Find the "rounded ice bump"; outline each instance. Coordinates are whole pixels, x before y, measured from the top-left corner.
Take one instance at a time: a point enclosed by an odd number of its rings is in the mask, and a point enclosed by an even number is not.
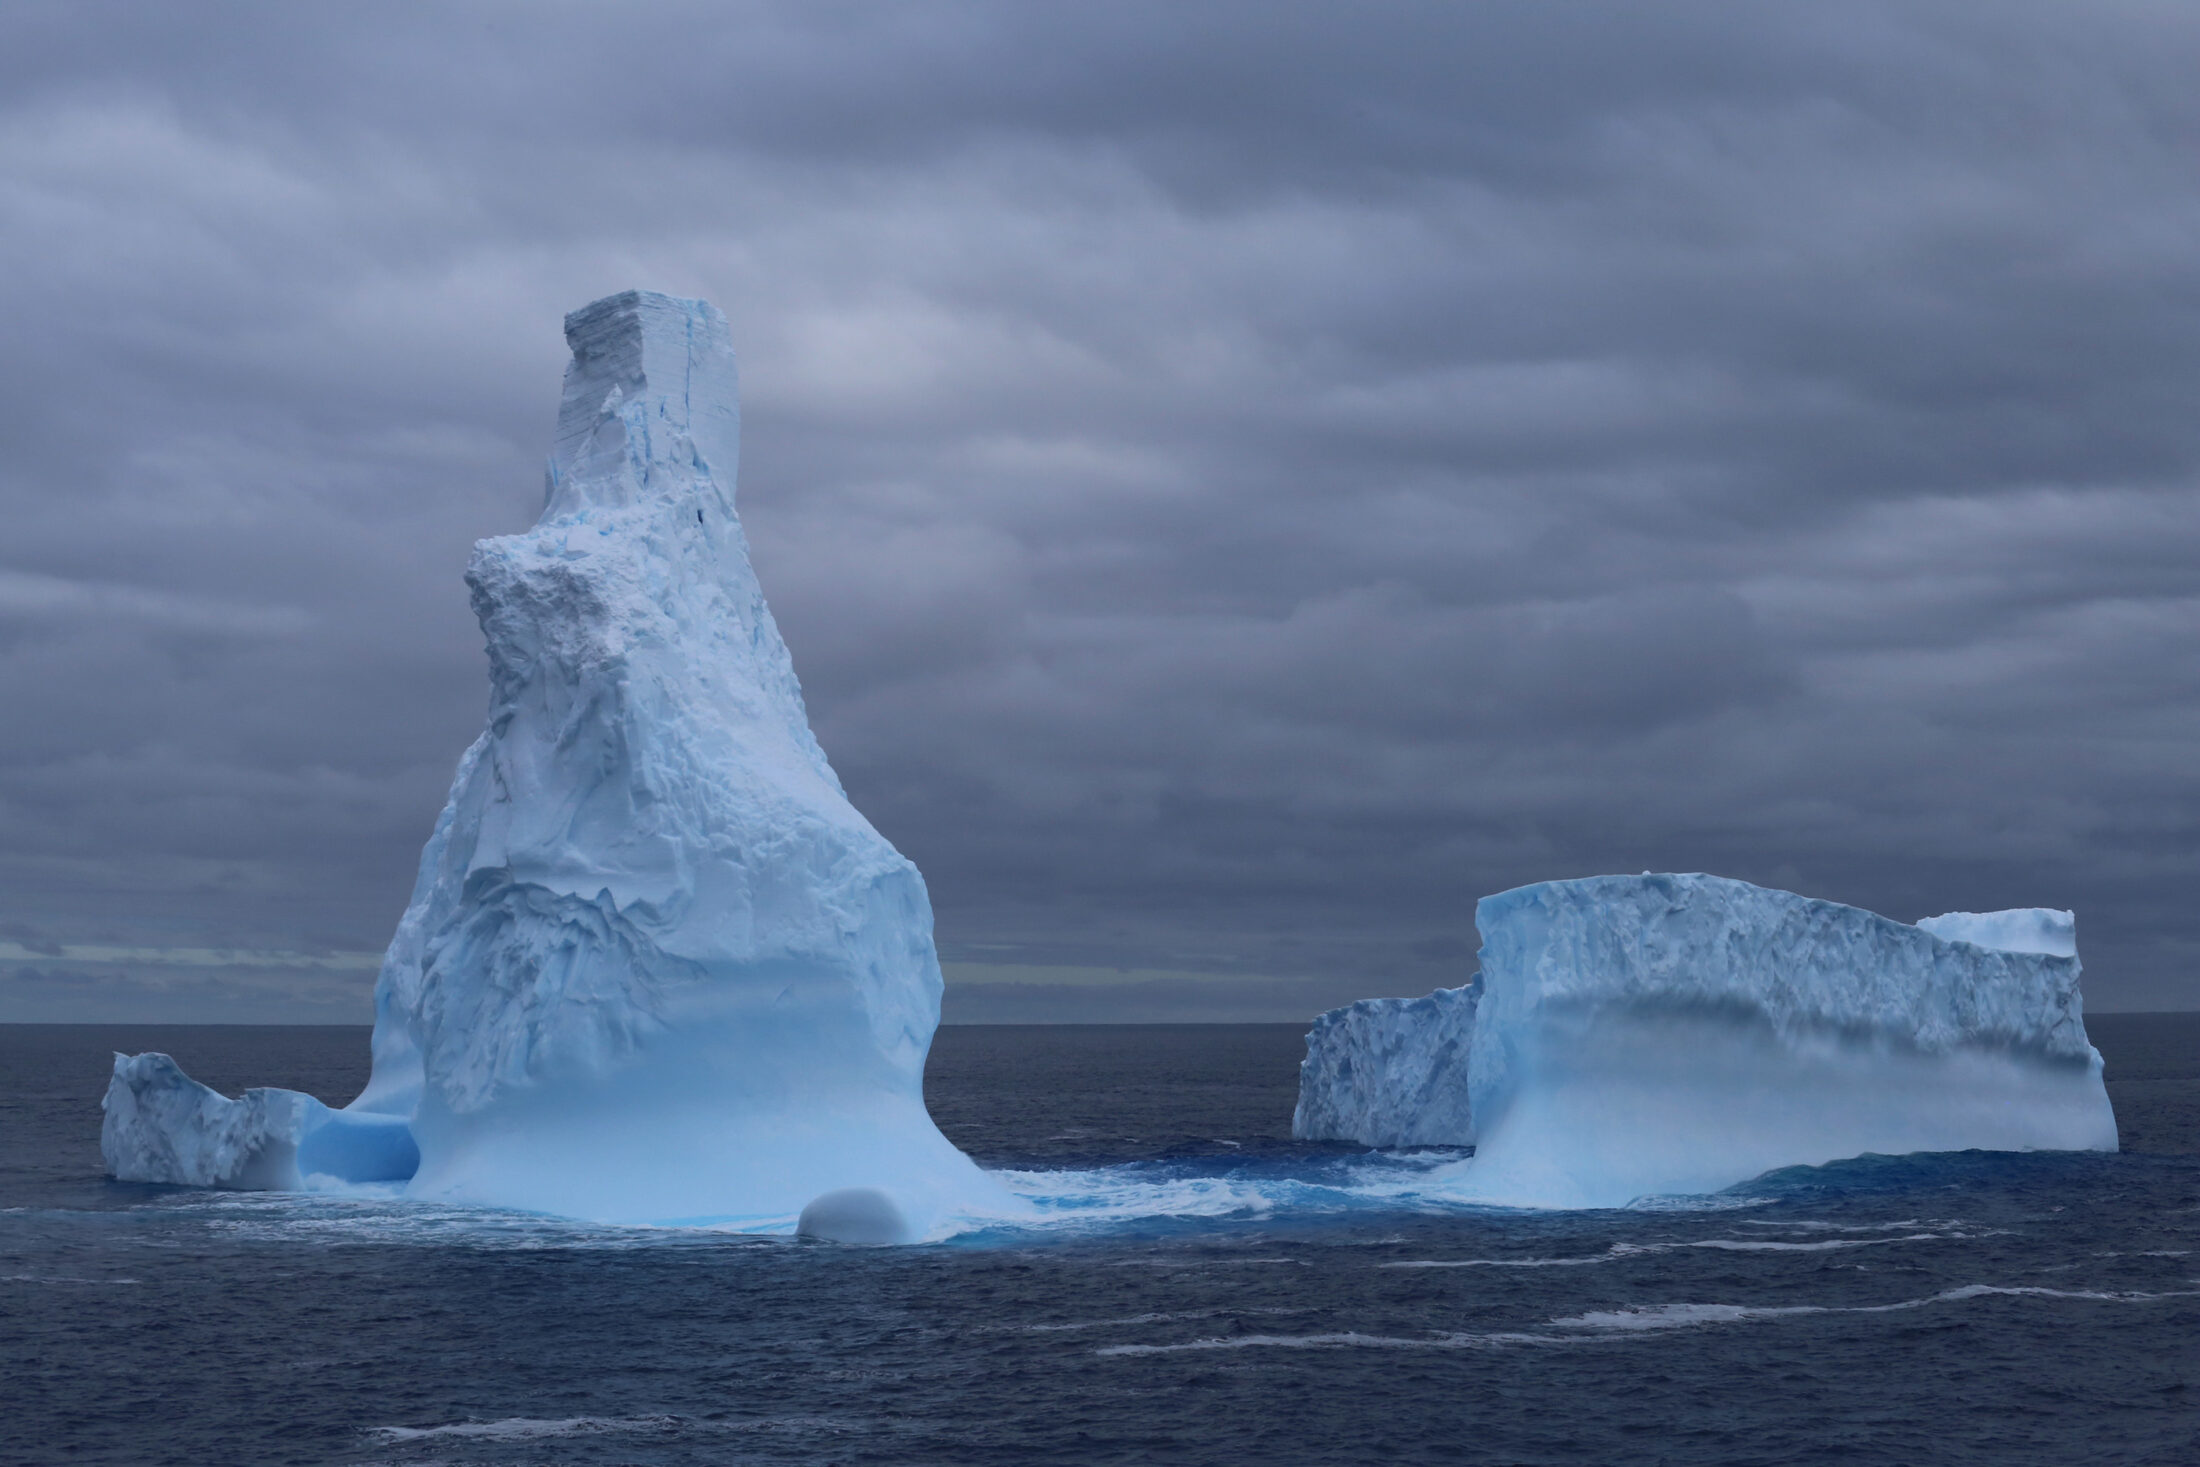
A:
[[[877,1188],[855,1187],[834,1190],[816,1197],[802,1209],[797,1226],[797,1236],[847,1244],[876,1245],[898,1244],[916,1241],[918,1233],[913,1223],[891,1195]]]

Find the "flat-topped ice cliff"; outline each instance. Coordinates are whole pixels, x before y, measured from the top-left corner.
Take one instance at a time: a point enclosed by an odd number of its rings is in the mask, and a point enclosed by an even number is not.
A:
[[[419,1154],[407,1193],[612,1221],[789,1222],[820,1195],[861,1189],[901,1216],[912,1235],[961,1207],[999,1207],[1005,1195],[939,1133],[924,1108],[921,1078],[942,992],[928,899],[920,874],[849,803],[810,730],[791,660],[758,586],[733,498],[739,427],[735,362],[724,317],[707,303],[629,291],[567,317],[568,366],[543,515],[529,532],[481,541],[466,574],[491,663],[488,726],[463,758],[377,982],[373,1080],[343,1115],[401,1118]],[[185,1142],[212,1111],[179,1070],[119,1058],[104,1139],[110,1169],[120,1177],[255,1186],[250,1143],[230,1139],[239,1163],[222,1176],[178,1175],[163,1157],[222,1153]],[[309,1107],[262,1099],[258,1107],[271,1155],[320,1118]],[[394,1169],[380,1152],[347,1179]]]
[[[2046,910],[1950,915],[1910,926],[1851,907],[1707,875],[1643,875],[1542,883],[1484,898],[1477,907],[1481,971],[1462,1058],[1459,1007],[1431,1006],[1413,1026],[1392,1000],[1340,1010],[1318,1020],[1302,1075],[1298,1131],[1387,1145],[1425,1144],[1434,1129],[1478,1151],[1441,1179],[1466,1199],[1531,1206],[1615,1206],[1646,1195],[1713,1192],[1776,1168],[1879,1152],[2117,1148],[2115,1122],[2082,1018],[2073,918]]]
[[[1479,986],[1472,984],[1412,999],[1382,998],[1363,1000],[1319,1015],[1309,1035],[1291,1134],[1298,1139],[1355,1141],[1375,1147],[1464,1146],[1474,1141],[1467,1078]]]

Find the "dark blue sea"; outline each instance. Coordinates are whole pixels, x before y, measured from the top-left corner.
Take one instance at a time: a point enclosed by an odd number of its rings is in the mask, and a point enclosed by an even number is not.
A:
[[[945,1028],[934,1045],[927,1096],[945,1132],[989,1166],[1042,1173],[1089,1203],[1076,1219],[914,1248],[874,1249],[668,1230],[609,1229],[403,1203],[130,1186],[101,1177],[98,1104],[112,1050],[163,1049],[218,1089],[275,1083],[346,1101],[366,1078],[364,1029],[0,1026],[0,1461],[12,1463],[346,1464],[1755,1463],[2200,1464],[2200,1015],[2094,1018],[2124,1141],[2122,1155],[1950,1155],[1870,1159],[1774,1174],[1710,1199],[1620,1211],[1536,1215],[1385,1200],[1382,1164],[1353,1149],[1288,1140],[1302,1030],[1281,1026]]]

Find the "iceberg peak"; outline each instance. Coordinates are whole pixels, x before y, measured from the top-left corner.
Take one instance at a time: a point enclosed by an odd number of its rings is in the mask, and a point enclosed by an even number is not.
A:
[[[573,356],[566,372],[546,487],[545,518],[634,502],[648,495],[705,487],[716,491],[730,514],[738,462],[738,373],[726,317],[708,302],[629,290],[594,302],[566,316],[563,329]]]

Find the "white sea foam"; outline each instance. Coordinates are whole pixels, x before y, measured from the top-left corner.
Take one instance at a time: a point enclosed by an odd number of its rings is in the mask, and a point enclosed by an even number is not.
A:
[[[1634,1212],[1677,1213],[1723,1212],[1747,1210],[1770,1205],[1775,1199],[1769,1197],[1729,1192],[1653,1194],[1635,1198],[1620,1210]]]
[[[1684,1245],[1689,1247],[1744,1252],[1818,1252],[1882,1246],[1895,1243],[1936,1241],[1972,1236],[1958,1233],[1917,1233],[1880,1238],[1830,1239],[1811,1242],[1798,1242],[1764,1239],[1711,1239],[1694,1241]]]
[[[1202,1311],[1190,1314],[1162,1313],[1148,1313],[1119,1319],[1048,1324],[1024,1325],[1025,1332],[1040,1333],[1073,1332],[1101,1328],[1115,1328],[1212,1316],[1213,1311]]]
[[[1562,1346],[1618,1335],[1635,1335],[1715,1324],[1741,1324],[1808,1315],[1879,1315],[1985,1298],[2040,1298],[2137,1304],[2200,1297],[2200,1289],[2151,1293],[2114,1293],[2097,1289],[2043,1289],[2002,1284],[1966,1284],[1962,1287],[1892,1304],[1647,1304],[1636,1309],[1609,1309],[1551,1320],[1549,1327],[1574,1332],[1567,1335],[1542,1335],[1525,1330],[1443,1335],[1367,1335],[1358,1331],[1334,1331],[1325,1335],[1229,1335],[1162,1344],[1114,1344],[1093,1350],[1093,1355],[1174,1355],[1189,1350],[1502,1350],[1508,1346]]]
[[[384,1426],[367,1428],[367,1433],[393,1443],[446,1438],[510,1441],[557,1437],[644,1433],[665,1433],[679,1430],[687,1424],[682,1418],[671,1416],[612,1418],[586,1416],[557,1419],[515,1417],[486,1422],[464,1422],[425,1427]]]
[[[1020,1215],[965,1212],[933,1237],[997,1228],[1072,1231],[1162,1220],[1262,1220],[1279,1214],[1312,1215],[1381,1211],[1450,1216],[1514,1214],[1522,1209],[1463,1196],[1457,1186],[1458,1151],[1427,1151],[1307,1160],[1291,1174],[1230,1170],[1203,1174],[1142,1164],[1059,1170],[1005,1170],[992,1173],[1025,1209]],[[1771,1198],[1731,1194],[1643,1198],[1633,1210],[1658,1213],[1695,1213],[1746,1210],[1767,1205]]]
[[[1958,1221],[1923,1221],[1912,1219],[1860,1224],[1845,1224],[1819,1220],[1801,1219],[1746,1219],[1740,1225],[1808,1231],[1872,1232],[1926,1227],[1951,1228],[1962,1226]]]
[[[425,1427],[385,1426],[365,1428],[365,1434],[393,1444],[442,1439],[455,1439],[503,1442],[572,1437],[627,1435],[667,1435],[697,1433],[847,1432],[867,1429],[860,1423],[840,1418],[797,1416],[708,1421],[666,1414],[629,1417],[582,1416],[556,1419],[515,1417],[483,1422],[458,1422]]]
[[[1120,1268],[1156,1268],[1176,1270],[1248,1266],[1310,1266],[1307,1260],[1281,1257],[1253,1257],[1241,1258],[1219,1257],[1203,1254],[1185,1256],[1141,1258],[1115,1260],[1106,1266]]]
[[[1563,1345],[1572,1342],[1565,1337],[1522,1333],[1464,1333],[1429,1336],[1385,1336],[1350,1331],[1296,1336],[1272,1335],[1246,1335],[1210,1338],[1169,1344],[1128,1344],[1103,1347],[1093,1353],[1102,1356],[1138,1356],[1200,1351],[1258,1348],[1307,1349],[1365,1348],[1411,1350],[1493,1350],[1514,1346]]]
[[[1446,1158],[1379,1158],[1348,1165],[1323,1160],[1299,1176],[1251,1175],[1236,1171],[1204,1174],[1166,1171],[1143,1165],[1057,1170],[1006,1170],[992,1173],[1026,1209],[1021,1214],[994,1216],[965,1211],[962,1227],[1011,1226],[1050,1229],[1108,1226],[1131,1222],[1172,1219],[1263,1219],[1280,1212],[1329,1214],[1377,1207],[1458,1213],[1462,1205],[1446,1197],[1424,1197],[1421,1180]]]
[[[1221,1316],[1272,1315],[1303,1313],[1303,1309],[1271,1308],[1251,1309],[1213,1309],[1179,1312],[1155,1312],[1115,1319],[1027,1325],[1021,1327],[1021,1332],[1036,1333],[1078,1332],[1095,1329],[1125,1328],[1145,1324],[1191,1320]]]
[[[1829,1310],[1819,1306],[1768,1307],[1699,1303],[1674,1303],[1665,1305],[1632,1307],[1609,1311],[1596,1311],[1549,1321],[1553,1327],[1592,1330],[1640,1331],[1792,1315],[1825,1313]]]
[[[1444,1333],[1421,1336],[1398,1336],[1348,1331],[1301,1335],[1237,1335],[1158,1344],[1125,1344],[1097,1348],[1095,1355],[1116,1357],[1255,1348],[1309,1349],[1484,1350],[1520,1346],[1551,1347],[1686,1328],[1833,1314],[1884,1314],[1992,1297],[2011,1297],[2135,1303],[2200,1296],[2200,1290],[2158,1292],[2075,1290],[1977,1284],[1883,1305],[1859,1306],[1798,1305],[1772,1306],[1681,1302],[1592,1312],[1550,1320],[1546,1327],[1569,1332],[1556,1335],[1525,1331]]]
[[[1139,1228],[1220,1232],[1291,1219],[1399,1216],[1505,1219],[1520,1210],[1461,1200],[1442,1185],[1449,1158],[1439,1155],[1301,1158],[1285,1167],[1138,1163],[1078,1169],[994,1171],[1008,1204],[1000,1210],[964,1210],[937,1218],[923,1240],[1007,1243],[1051,1236],[1100,1236]],[[314,1193],[213,1191],[167,1195],[142,1207],[199,1214],[216,1231],[258,1239],[311,1237],[330,1244],[439,1244],[455,1241],[520,1250],[550,1247],[596,1249],[765,1243],[794,1236],[794,1215],[733,1220],[702,1218],[643,1224],[604,1223],[350,1189]],[[1648,1248],[1699,1247],[1766,1253],[1839,1251],[1857,1234],[1865,1246],[1877,1246],[1871,1234],[1907,1229],[1906,1242],[1966,1233],[1960,1222],[1909,1219],[1863,1224],[1740,1217],[1728,1225],[1770,1229],[1769,1237],[1616,1244],[1608,1253],[1577,1256],[1403,1261],[1399,1266],[1472,1267],[1575,1267],[1623,1258]],[[1773,1204],[1774,1198],[1730,1194],[1661,1200],[1634,1210],[1672,1218],[1730,1214]]]
[[[1394,1269],[1488,1268],[1532,1268],[1585,1266],[1612,1262],[1620,1259],[1668,1250],[1662,1246],[1615,1243],[1603,1253],[1583,1255],[1549,1257],[1406,1260],[1383,1262],[1377,1267]]]
[[[1639,1244],[1622,1242],[1613,1244],[1603,1253],[1574,1256],[1391,1261],[1377,1265],[1386,1268],[1446,1268],[1491,1267],[1521,1268],[1581,1266],[1608,1263],[1635,1257],[1692,1249],[1706,1249],[1742,1252],[1801,1253],[1833,1251],[1914,1242],[1929,1242],[1991,1235],[1999,1229],[1984,1233],[1953,1231],[1921,1232],[1882,1238],[1839,1238],[1805,1242],[1759,1239],[1714,1238]]]
[[[323,1245],[464,1245],[524,1251],[543,1249],[615,1250],[648,1247],[717,1246],[750,1242],[763,1247],[792,1237],[794,1218],[787,1218],[780,1234],[757,1236],[743,1229],[717,1225],[661,1226],[587,1223],[544,1215],[465,1205],[349,1196],[221,1192],[190,1199],[183,1208],[203,1215],[208,1229],[234,1237],[259,1241],[310,1239]]]
[[[1228,1176],[1158,1176],[1135,1168],[1114,1167],[1085,1170],[996,1172],[995,1177],[1037,1210],[1033,1223],[1085,1222],[1096,1223],[1158,1218],[1206,1218],[1268,1215],[1285,1199],[1318,1204],[1330,1193],[1340,1205],[1346,1198],[1339,1189],[1298,1182],[1261,1183]]]
[[[1807,1315],[1895,1313],[1941,1304],[1993,1297],[2028,1297],[2105,1302],[2143,1303],[2165,1299],[2200,1296],[2200,1290],[2162,1292],[2069,1290],[2042,1287],[1973,1284],[1927,1296],[1880,1305],[1858,1306],[1795,1305],[1783,1306],[1677,1303],[1591,1312],[1549,1321],[1554,1328],[1635,1332],[1720,1323],[1747,1322]]]
[[[1435,1154],[1308,1159],[1288,1172],[1220,1165],[1209,1171],[1147,1163],[1060,1170],[999,1170],[988,1175],[1003,1188],[1005,1207],[950,1212],[934,1221],[923,1241],[1101,1234],[1156,1224],[1196,1227],[1259,1224],[1276,1218],[1382,1214],[1435,1216],[1510,1215],[1516,1210],[1463,1201],[1431,1183],[1455,1155]],[[311,1237],[330,1244],[440,1244],[455,1241],[509,1249],[662,1247],[790,1238],[797,1228],[795,1214],[637,1223],[590,1222],[469,1203],[401,1196],[396,1188],[345,1186],[305,1192],[208,1191],[165,1196],[143,1207],[199,1214],[215,1231],[256,1239]],[[1766,1198],[1728,1197],[1665,1200],[1651,1212],[1718,1212],[1764,1205]]]

